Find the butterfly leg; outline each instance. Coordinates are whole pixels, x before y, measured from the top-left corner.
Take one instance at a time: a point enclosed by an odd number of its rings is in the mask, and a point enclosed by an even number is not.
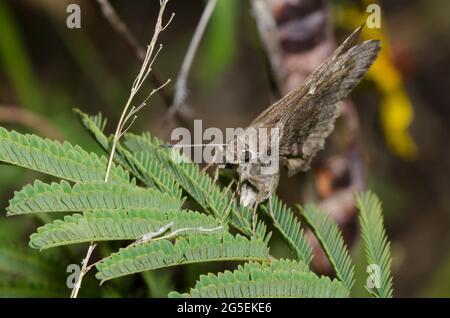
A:
[[[218,181],[219,177],[219,169],[220,169],[219,165],[217,165],[214,173],[214,178],[213,182],[216,183]]]
[[[252,218],[252,222],[253,232],[256,233],[257,219],[257,210],[260,202],[262,201],[261,196],[262,193],[260,192],[258,192],[257,196],[256,194],[256,199],[254,205]]]
[[[214,164],[214,161],[213,161],[209,163],[203,168],[201,170],[202,173],[206,173],[209,168]]]
[[[252,223],[252,229],[254,233],[256,233],[257,219],[257,215],[258,201],[256,201],[253,208]]]
[[[218,165],[223,164],[223,159],[221,160],[220,160],[222,153],[223,155],[223,150],[221,146],[220,148],[216,148],[216,150],[213,157],[209,163],[201,170],[201,172],[205,172],[213,165],[220,166]]]
[[[272,199],[273,195],[271,195],[268,200],[269,206],[269,213],[273,220],[275,220],[275,217],[273,212],[272,203]]]

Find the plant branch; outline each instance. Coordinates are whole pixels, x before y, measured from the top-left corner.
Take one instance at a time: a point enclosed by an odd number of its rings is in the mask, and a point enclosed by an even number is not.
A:
[[[167,23],[163,25],[163,19],[164,11],[169,0],[160,0],[160,10],[158,15],[154,33],[146,52],[142,66],[136,78],[133,83],[129,96],[118,123],[112,143],[111,150],[104,181],[108,183],[116,148],[119,141],[124,132],[130,128],[137,116],[137,112],[145,106],[148,99],[156,92],[168,84],[170,80],[153,90],[141,104],[138,108],[131,106],[136,95],[151,72],[153,64],[162,47],[161,44],[156,52],[155,51],[156,45],[160,34],[171,22],[175,14],[173,14]],[[83,276],[92,267],[87,265],[95,247],[95,243],[91,243],[86,256],[83,261],[83,267],[79,277],[71,295],[72,298],[76,298],[80,289]],[[131,119],[131,123],[127,126],[127,124]]]
[[[171,22],[174,15],[172,15],[169,21],[166,25],[162,25],[162,21],[164,10],[169,0],[160,0],[161,8],[157,20],[153,37],[149,45],[148,46],[145,58],[138,75],[133,83],[130,94],[118,123],[114,137],[112,147],[105,178],[105,182],[108,182],[110,172],[116,148],[124,127],[131,116],[129,115],[135,115],[135,108],[132,108],[130,114],[128,111],[136,95],[152,70],[152,67],[156,57],[160,51],[161,47],[157,51],[155,55],[154,52],[159,35],[167,26]],[[165,86],[168,82],[164,83],[158,89],[154,89],[146,99],[144,103],[159,89]],[[143,107],[138,107],[139,109]]]
[[[194,59],[200,43],[213,12],[217,3],[217,0],[208,0],[199,22],[197,26],[192,39],[190,43],[182,64],[181,69],[176,82],[175,89],[175,94],[172,106],[168,109],[168,117],[170,118],[174,116],[185,103],[188,94],[187,85],[187,81]]]
[[[26,109],[19,107],[7,105],[0,105],[0,121],[15,123],[19,124],[32,129],[39,132],[48,137],[51,137],[59,140],[63,140],[63,136],[60,131],[44,118],[37,114]]]
[[[281,72],[282,52],[279,39],[277,37],[277,33],[278,31],[276,23],[269,6],[268,2],[265,0],[251,0],[252,8],[260,38],[266,52],[267,57],[270,61],[270,66],[273,74],[277,74],[278,75],[273,77],[279,90],[283,85],[281,75],[276,73]]]
[[[145,234],[141,239],[139,239],[133,243],[130,244],[126,247],[132,247],[139,244],[148,243],[151,241],[155,241],[167,239],[171,239],[175,237],[179,234],[185,232],[193,231],[195,233],[209,233],[218,231],[224,228],[222,226],[218,226],[213,228],[193,227],[195,228],[190,227],[178,229],[163,236],[160,235],[164,234],[172,225],[173,227],[173,222],[171,222],[161,227],[158,231]],[[86,267],[85,271],[87,272],[102,261],[102,259]]]
[[[119,36],[121,36],[125,41],[133,50],[135,54],[139,61],[143,62],[145,58],[146,54],[146,50],[141,46],[136,38],[130,30],[126,24],[119,16],[114,8],[108,0],[96,0],[101,9],[102,13],[104,17]],[[162,89],[159,93],[167,107],[171,105],[173,98],[172,94],[166,89]],[[152,82],[155,87],[161,87],[163,83],[160,79],[160,77],[154,69],[149,76],[150,81]]]
[[[79,290],[80,290],[82,280],[84,276],[88,271],[88,267],[90,269],[87,265],[92,254],[96,246],[96,244],[91,244],[88,250],[86,255],[82,262],[82,267],[79,276],[73,289],[72,288],[71,298],[77,298]]]

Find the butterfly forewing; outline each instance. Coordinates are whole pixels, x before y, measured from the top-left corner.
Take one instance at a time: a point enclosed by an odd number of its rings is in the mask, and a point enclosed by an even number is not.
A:
[[[335,120],[339,113],[339,104],[361,80],[365,73],[375,60],[380,48],[379,41],[368,41],[355,45],[361,31],[360,27],[337,49],[331,58],[317,69],[300,85],[279,101],[271,106],[251,123],[251,127],[265,127],[269,128],[278,127],[281,131],[279,143],[279,152],[281,163],[287,167],[291,176],[301,170],[307,170],[310,161],[319,149],[323,148],[324,142],[333,129]]]

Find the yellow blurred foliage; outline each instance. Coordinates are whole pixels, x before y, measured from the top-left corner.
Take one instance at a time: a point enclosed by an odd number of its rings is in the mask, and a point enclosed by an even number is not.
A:
[[[374,81],[381,94],[380,117],[382,126],[388,146],[394,154],[404,159],[409,160],[414,159],[417,155],[417,148],[408,130],[412,122],[414,116],[414,112],[411,100],[405,91],[403,84],[402,76],[395,67],[391,57],[391,52],[387,32],[384,26],[386,24],[381,20],[381,28],[364,28],[362,35],[362,39],[376,39],[381,40],[382,48],[378,58],[367,74],[368,78]],[[335,10],[337,23],[341,26],[351,30],[356,28],[366,22],[369,13],[360,10],[359,8],[339,5]],[[370,4],[377,4],[377,1],[370,1],[364,0],[365,7]]]

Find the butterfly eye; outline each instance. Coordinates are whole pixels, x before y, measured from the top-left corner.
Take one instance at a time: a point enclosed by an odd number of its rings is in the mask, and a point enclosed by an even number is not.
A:
[[[242,153],[242,159],[244,163],[248,163],[252,159],[252,155],[251,151],[247,150],[244,150]]]

